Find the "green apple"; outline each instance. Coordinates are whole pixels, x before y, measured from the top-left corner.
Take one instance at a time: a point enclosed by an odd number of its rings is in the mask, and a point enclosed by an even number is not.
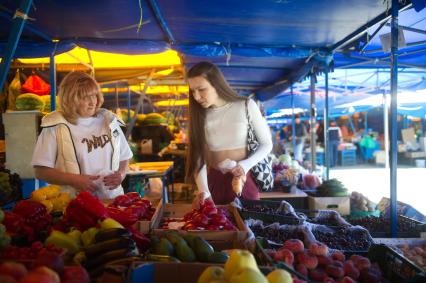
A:
[[[257,270],[250,268],[242,268],[235,272],[234,272],[229,281],[229,283],[268,283],[268,282],[265,276],[257,269]]]
[[[224,280],[224,270],[222,267],[216,266],[211,266],[207,268],[206,268],[198,279],[197,282],[198,283],[209,283],[213,281],[220,281]]]
[[[286,271],[282,269],[276,269],[268,274],[267,277],[266,277],[269,283],[292,283],[293,281],[292,277],[289,272]]]
[[[246,268],[251,268],[251,269],[259,271],[256,261],[254,257],[249,251],[245,250],[234,249],[231,253],[229,258],[225,264],[224,268],[225,270],[225,279],[229,281],[229,280],[232,276],[233,273],[238,271],[239,269]]]

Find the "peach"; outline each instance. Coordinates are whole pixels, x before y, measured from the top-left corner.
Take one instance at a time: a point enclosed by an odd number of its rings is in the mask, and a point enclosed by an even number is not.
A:
[[[30,271],[32,272],[29,273],[37,273],[45,275],[49,278],[49,280],[48,282],[56,283],[60,283],[61,282],[58,274],[53,270],[45,266],[40,266],[36,268]]]
[[[293,253],[289,250],[284,248],[280,248],[275,254],[274,259],[277,261],[282,261],[288,265],[289,266],[293,266],[294,261],[294,257]]]
[[[47,274],[46,273],[34,272],[30,271],[32,272],[28,272],[26,276],[25,276],[18,282],[21,283],[42,283],[40,282],[47,283],[56,283],[59,281],[53,281],[51,277]]]
[[[331,264],[338,267],[343,268],[343,266],[344,266],[342,262],[335,260],[333,260]]]
[[[328,249],[327,245],[324,244],[320,242],[314,242],[316,243],[312,243],[309,247],[309,251],[313,254],[318,256],[322,255],[323,256],[327,256],[328,254]]]
[[[291,251],[295,254],[299,252],[305,251],[304,250],[304,245],[302,241],[298,239],[288,239],[290,240],[286,240],[283,244],[283,248],[285,248]]]
[[[359,275],[359,270],[356,268],[351,260],[349,260],[345,262],[343,267],[346,277],[350,277],[354,279],[358,279]]]
[[[344,276],[340,282],[341,283],[354,283],[358,282],[356,281],[350,277],[346,276],[345,277]]]
[[[326,272],[322,269],[311,269],[313,270],[309,270],[309,278],[315,281],[323,281],[327,276]]]
[[[298,263],[305,265],[308,269],[314,269],[316,268],[318,264],[318,260],[316,256],[308,252],[301,252],[296,255],[296,256]]]
[[[309,275],[308,274],[308,270],[305,265],[299,263],[299,264],[296,265],[295,268],[296,271],[305,276]]]
[[[337,260],[343,262],[345,261],[345,255],[340,251],[334,251],[331,256],[334,260]]]
[[[363,257],[359,259],[357,259],[359,260],[355,262],[356,267],[360,270],[362,270],[366,268],[370,268],[371,266],[370,260],[367,258]]]
[[[8,275],[12,277],[18,281],[22,278],[27,274],[27,269],[23,264],[15,262],[5,262],[1,264],[0,265],[0,274],[4,275]]]
[[[353,261],[354,263],[355,265],[356,263],[360,258],[364,258],[363,257],[359,255],[358,255],[355,254],[351,255],[349,259]]]
[[[334,278],[340,278],[344,276],[345,274],[343,268],[332,264],[333,265],[328,265],[325,269],[326,273]]]
[[[318,261],[318,265],[321,266],[325,267],[326,266],[330,264],[332,264],[333,260],[329,257],[325,256],[317,256]]]

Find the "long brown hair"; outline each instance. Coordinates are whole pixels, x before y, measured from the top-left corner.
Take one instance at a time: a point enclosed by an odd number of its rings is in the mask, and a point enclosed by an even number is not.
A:
[[[189,128],[188,132],[189,136],[189,144],[186,165],[186,182],[193,184],[195,183],[194,175],[199,172],[203,165],[206,163],[208,150],[206,141],[205,130],[205,125],[206,111],[194,98],[191,89],[189,91]],[[207,80],[216,91],[220,98],[228,102],[233,102],[241,100],[246,100],[247,98],[239,95],[232,89],[217,66],[208,62],[199,62],[189,69],[186,74],[186,79],[201,76]]]
[[[99,109],[104,101],[103,95],[98,84],[94,78],[85,73],[74,71],[76,72],[71,72],[66,75],[59,86],[58,96],[61,109],[63,115],[68,122],[75,124],[79,116],[77,112],[78,112],[78,106],[79,100],[86,96],[94,95],[98,96],[97,97],[96,113]]]

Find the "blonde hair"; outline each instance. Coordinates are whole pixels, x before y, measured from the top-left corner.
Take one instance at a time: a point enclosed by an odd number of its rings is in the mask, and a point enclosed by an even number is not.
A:
[[[85,73],[81,72],[71,72],[65,76],[60,85],[59,84],[58,96],[62,114],[67,121],[73,124],[75,124],[79,116],[78,111],[78,105],[80,100],[87,96],[96,95],[97,98],[96,113],[99,109],[104,101],[103,95],[98,84],[94,78]]]

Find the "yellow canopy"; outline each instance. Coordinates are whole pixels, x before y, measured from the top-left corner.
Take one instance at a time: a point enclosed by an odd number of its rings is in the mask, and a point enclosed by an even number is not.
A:
[[[56,56],[55,59],[56,64],[73,64],[80,63],[91,64],[92,60],[94,69],[109,68],[130,68],[139,67],[137,68],[146,67],[166,67],[181,66],[181,61],[176,51],[170,50],[158,54],[140,55],[127,55],[94,51],[90,51],[90,57],[87,49],[77,47],[70,51]],[[45,58],[20,59],[18,60],[25,64],[49,64],[49,57],[43,57]]]

